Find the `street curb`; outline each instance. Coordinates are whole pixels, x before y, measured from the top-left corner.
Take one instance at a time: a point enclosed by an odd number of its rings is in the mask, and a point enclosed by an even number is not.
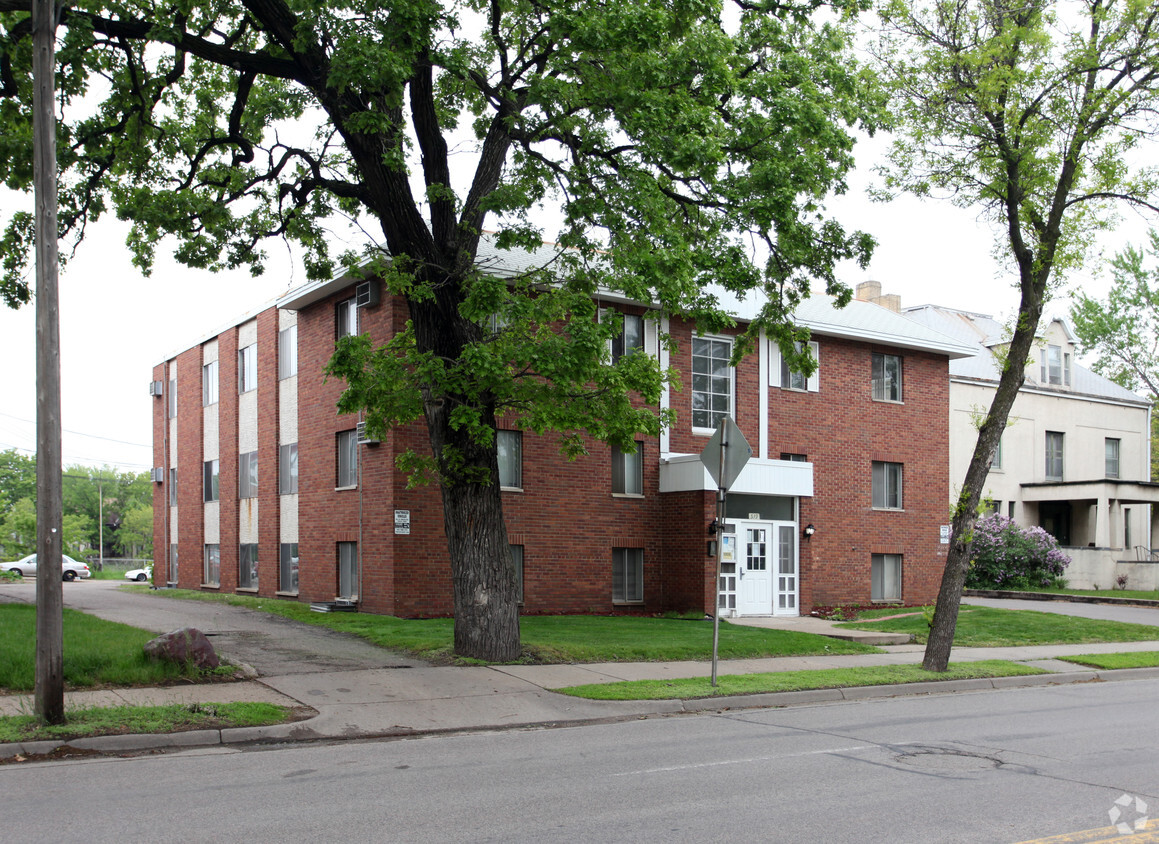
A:
[[[306,741],[339,741],[404,735],[408,737],[481,731],[573,726],[596,723],[613,723],[645,717],[762,708],[780,708],[793,706],[896,697],[912,697],[960,692],[1013,689],[1049,685],[1071,685],[1090,682],[1159,679],[1159,667],[1152,667],[952,680],[917,683],[765,693],[679,700],[640,701],[647,705],[644,711],[628,715],[553,719],[513,724],[483,724],[449,730],[408,730],[404,733],[355,732],[340,736],[319,733],[309,725],[316,719],[262,727],[245,727],[160,734],[140,734],[0,744],[0,762],[22,757],[46,756],[67,747],[101,753],[124,753],[151,750]]]
[[[965,589],[962,596],[998,599],[1009,599],[1052,602],[1062,602],[1147,607],[1154,608],[1159,607],[1159,600],[1115,597],[1111,595],[1101,596],[1076,595],[1053,593],[1012,591],[988,589]]]

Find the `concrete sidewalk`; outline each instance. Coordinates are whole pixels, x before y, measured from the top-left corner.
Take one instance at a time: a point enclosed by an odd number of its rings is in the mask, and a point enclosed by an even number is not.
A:
[[[273,726],[152,735],[108,736],[77,740],[0,745],[0,759],[49,753],[64,745],[110,753],[179,747],[396,736],[529,726],[555,726],[691,712],[812,703],[915,694],[924,694],[1117,679],[1159,678],[1159,668],[1099,672],[1055,659],[1059,656],[1085,653],[1159,650],[1159,641],[1007,648],[959,648],[952,653],[953,662],[1007,659],[1046,669],[1052,674],[984,680],[953,680],[928,683],[680,700],[605,702],[575,698],[549,691],[570,686],[626,680],[707,677],[712,673],[710,662],[621,663],[468,667],[396,667],[276,676],[240,683],[68,693],[67,707],[252,700],[313,709],[317,713],[305,720]],[[920,663],[923,647],[897,644],[874,654],[794,657],[721,661],[718,675]],[[0,696],[0,715],[31,713],[29,696]]]

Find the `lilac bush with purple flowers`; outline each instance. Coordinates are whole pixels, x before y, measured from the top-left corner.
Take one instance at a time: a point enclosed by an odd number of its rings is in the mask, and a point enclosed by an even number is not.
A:
[[[1056,539],[1040,527],[1021,528],[1011,519],[998,514],[992,514],[979,519],[976,524],[971,552],[972,559],[965,583],[967,588],[1016,589],[1065,586],[1064,571],[1071,559],[1060,550]]]

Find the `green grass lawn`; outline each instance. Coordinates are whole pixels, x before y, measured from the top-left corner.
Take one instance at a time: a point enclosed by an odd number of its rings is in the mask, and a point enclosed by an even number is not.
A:
[[[1048,673],[1036,668],[1001,660],[990,660],[972,663],[952,663],[945,672],[929,672],[916,665],[904,665],[792,671],[741,675],[718,676],[718,686],[712,687],[710,677],[639,681],[587,685],[554,689],[559,693],[596,700],[634,700],[685,699],[778,692],[939,681],[944,680],[1018,676]]]
[[[960,608],[954,644],[958,646],[987,647],[1159,640],[1159,627],[1082,618],[1052,613],[1024,610],[1014,610],[964,605]],[[839,625],[855,629],[910,633],[919,644],[927,641],[929,628],[923,614],[881,621],[857,621]]]
[[[66,724],[52,726],[43,724],[33,715],[10,716],[0,717],[0,743],[8,743],[55,739],[71,739],[91,736],[180,732],[190,730],[258,726],[287,722],[292,712],[285,707],[259,702],[228,703],[173,704],[157,706],[126,706],[76,709],[66,712]]]
[[[1128,652],[1101,654],[1090,654],[1056,657],[1061,660],[1106,670],[1131,668],[1152,667],[1159,667],[1159,651],[1142,651],[1140,652]]]
[[[635,661],[711,660],[712,621],[623,616],[528,616],[520,619],[525,661],[547,663]],[[188,590],[140,590],[154,597],[218,601],[277,614],[300,621],[358,635],[382,647],[437,661],[452,659],[453,623],[451,619],[406,620],[366,613],[314,613],[304,603],[247,596],[212,594]],[[726,659],[825,654],[872,653],[879,650],[870,646],[804,633],[721,624],[720,629],[719,658]]]
[[[63,671],[66,689],[99,686],[145,686],[164,685],[180,678],[205,679],[204,675],[190,667],[150,659],[143,653],[143,645],[156,634],[126,625],[107,621],[66,608],[63,615]],[[26,604],[0,604],[0,693],[28,691],[34,688],[35,662],[35,606]],[[225,669],[223,675],[232,675],[232,669]]]

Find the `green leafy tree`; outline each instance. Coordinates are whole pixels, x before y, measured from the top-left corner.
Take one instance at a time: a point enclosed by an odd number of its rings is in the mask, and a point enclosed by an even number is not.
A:
[[[1151,480],[1159,480],[1159,412],[1159,355],[1159,231],[1151,230],[1149,251],[1129,246],[1112,260],[1113,283],[1106,299],[1096,299],[1081,291],[1076,294],[1070,310],[1071,321],[1085,354],[1095,355],[1093,369],[1127,389],[1148,394],[1153,404],[1152,423]]]
[[[8,512],[15,503],[24,498],[35,499],[36,491],[36,461],[34,457],[21,454],[14,449],[0,451],[0,517]]]
[[[92,540],[95,530],[92,519],[85,515],[70,513],[62,516],[62,545],[64,552],[78,558],[83,556],[94,547]]]
[[[0,520],[0,543],[3,547],[6,560],[11,561],[36,551],[36,534],[37,516],[35,502],[30,498],[21,498],[13,504]]]
[[[123,555],[135,558],[141,557],[151,558],[153,554],[153,507],[136,505],[123,514],[117,536],[117,546]]]
[[[603,350],[617,324],[597,321],[592,297],[603,288],[689,316],[709,330],[729,323],[708,286],[769,296],[748,337],[766,328],[792,359],[798,335],[785,316],[813,282],[848,300],[833,271],[840,260],[867,261],[873,241],[826,216],[825,194],[843,190],[852,159],[852,127],[874,130],[880,99],[850,54],[849,17],[864,0],[789,0],[783,3],[568,0],[412,0],[386,4],[348,0],[212,2],[94,1],[60,7],[58,38],[62,231],[77,233],[109,208],[133,224],[128,246],[146,271],[162,238],[174,237],[177,259],[196,268],[263,267],[262,240],[283,236],[301,245],[310,277],[328,277],[335,269],[325,232],[339,214],[374,232],[375,246],[341,257],[346,267],[379,275],[409,306],[408,328],[380,349],[358,339],[342,344],[329,371],[349,382],[340,409],[365,412],[371,434],[416,419],[426,424],[431,451],[407,462],[439,478],[453,584],[457,653],[504,661],[520,655],[515,581],[501,509],[495,441],[496,415],[505,414],[530,430],[558,432],[565,454],[582,453],[586,436],[625,443],[636,432],[656,433],[666,419],[630,397],[653,406],[667,375],[646,355],[611,364]],[[26,190],[30,177],[29,0],[0,0],[1,175],[10,187]],[[494,230],[499,247],[536,246],[548,235],[563,251],[548,270],[499,281],[477,261],[484,229]],[[18,270],[31,222],[18,214],[5,227],[6,299],[27,298]],[[559,228],[543,229],[557,210]]]
[[[1159,37],[1154,0],[1083,0],[1067,4],[1048,0],[938,0],[913,4],[898,0],[883,8],[884,34],[876,52],[893,92],[891,102],[899,133],[885,175],[885,194],[905,191],[921,196],[944,194],[959,205],[975,207],[1004,233],[998,252],[1008,260],[1019,294],[1019,310],[994,400],[984,420],[954,511],[952,537],[923,665],[930,670],[945,671],[949,657],[979,504],[990,464],[1023,378],[1043,309],[1052,285],[1079,265],[1098,230],[1112,224],[1111,203],[1127,202],[1148,213],[1156,212],[1156,173],[1145,145],[1153,141],[1159,96]]]

